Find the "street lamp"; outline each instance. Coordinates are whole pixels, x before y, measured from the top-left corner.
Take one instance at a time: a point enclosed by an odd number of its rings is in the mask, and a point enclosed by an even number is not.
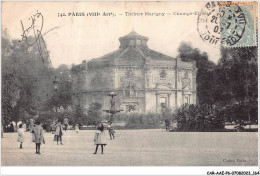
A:
[[[58,89],[59,80],[58,79],[56,75],[53,82],[54,88],[54,90],[57,91]]]
[[[54,89],[55,91],[54,96],[55,100],[54,100],[57,105],[57,92],[59,87],[58,84],[59,86],[59,81],[57,77],[56,75],[53,81]],[[54,104],[54,108],[57,113],[57,109],[55,105]]]

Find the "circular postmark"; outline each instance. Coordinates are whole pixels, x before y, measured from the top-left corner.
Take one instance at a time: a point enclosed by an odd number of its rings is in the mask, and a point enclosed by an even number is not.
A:
[[[212,1],[207,3],[203,8],[200,13],[198,17],[197,25],[197,29],[203,41],[214,46],[234,46],[242,37],[244,33],[246,24],[246,19],[244,14],[241,8],[236,4],[232,2],[225,2],[221,1],[217,2]]]

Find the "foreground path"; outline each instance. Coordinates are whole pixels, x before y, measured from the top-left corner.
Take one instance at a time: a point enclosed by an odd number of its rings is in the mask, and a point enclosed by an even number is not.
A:
[[[53,140],[53,135],[50,133],[45,133],[46,144],[42,144],[41,149],[41,155],[35,155],[35,144],[31,142],[31,134],[26,131],[26,140],[23,146],[25,149],[19,149],[19,143],[16,141],[17,137],[17,133],[5,133],[2,139],[2,159],[1,157],[2,166],[256,166],[258,158],[258,149],[257,151],[258,142],[257,133],[226,133],[224,132],[214,133],[175,132],[167,132],[159,130],[121,130],[121,135],[114,140],[110,140],[108,133],[106,133],[107,145],[104,149],[104,155],[101,155],[100,148],[97,155],[93,155],[95,148],[93,141],[94,131],[82,131],[78,134],[74,131],[65,132],[63,139],[64,145],[58,145]]]

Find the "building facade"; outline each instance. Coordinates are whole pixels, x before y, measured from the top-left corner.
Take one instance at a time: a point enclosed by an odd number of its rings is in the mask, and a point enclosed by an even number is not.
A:
[[[140,35],[133,31],[124,37],[119,38],[120,44],[119,49],[96,59],[92,59],[88,63],[84,61],[79,65],[81,72],[80,73],[74,72],[73,76],[74,88],[77,89],[78,94],[74,98],[74,102],[80,106],[83,107],[95,102],[102,104],[104,110],[105,109],[109,108],[109,97],[107,96],[111,91],[116,92],[116,107],[126,112],[133,111],[144,113],[150,112],[159,113],[162,108],[169,108],[174,109],[186,103],[191,104],[196,104],[196,74],[197,70],[194,62],[187,62],[183,61],[179,58],[174,58],[150,49],[147,44],[148,38]]]

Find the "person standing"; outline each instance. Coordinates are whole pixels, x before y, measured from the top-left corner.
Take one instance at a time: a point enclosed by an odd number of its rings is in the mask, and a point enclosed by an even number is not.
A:
[[[17,131],[18,135],[18,137],[17,141],[20,142],[20,149],[24,148],[22,146],[22,145],[24,141],[24,133],[23,124],[22,123],[17,127],[19,127]]]
[[[29,128],[30,132],[32,135],[32,142],[36,142],[34,141],[35,137],[33,130],[35,126],[34,121],[33,119],[30,119],[29,124]]]
[[[31,134],[34,128],[34,120],[32,119],[30,119],[29,127],[30,131]]]
[[[1,138],[5,137],[3,135],[4,128],[3,127],[3,122],[1,122]]]
[[[104,128],[103,124],[100,124],[97,129],[99,130],[99,131],[95,133],[94,142],[94,143],[96,146],[96,148],[95,153],[92,154],[96,154],[98,149],[99,145],[101,145],[101,154],[103,154],[103,146],[104,146],[106,145],[105,140],[105,135]]]
[[[170,123],[169,119],[166,119],[165,122],[166,130],[169,130]]]
[[[14,132],[14,126],[12,122],[10,124],[10,132]]]
[[[17,123],[13,121],[12,124],[13,122],[14,132],[17,132]]]
[[[51,130],[52,134],[55,134],[56,130],[56,122],[54,120],[51,126]]]
[[[77,124],[76,123],[75,128],[76,132],[79,133],[79,125]]]
[[[65,131],[69,130],[68,129],[68,127],[69,123],[67,122],[69,122],[67,117],[64,119]]]
[[[45,144],[45,142],[43,134],[43,127],[42,129],[41,125],[39,118],[36,122],[36,124],[34,128],[33,127],[34,141],[36,145],[36,154],[41,154],[40,151],[40,149],[41,143]]]
[[[31,132],[32,136],[32,142],[35,142],[35,139],[34,128],[36,125],[35,123],[31,131],[33,132]]]
[[[114,131],[112,127],[112,123],[110,120],[107,128],[108,128],[108,130],[110,137],[111,140],[116,138],[114,136]]]
[[[27,129],[26,122],[26,121],[23,121],[23,126],[22,126],[24,131],[25,133]]]
[[[56,126],[55,134],[54,138],[54,142],[56,140],[57,141],[57,145],[58,145],[58,141],[60,141],[60,144],[63,145],[62,140],[63,131],[62,133],[63,129],[63,126],[62,128],[61,122],[62,121],[58,120],[58,124]]]

